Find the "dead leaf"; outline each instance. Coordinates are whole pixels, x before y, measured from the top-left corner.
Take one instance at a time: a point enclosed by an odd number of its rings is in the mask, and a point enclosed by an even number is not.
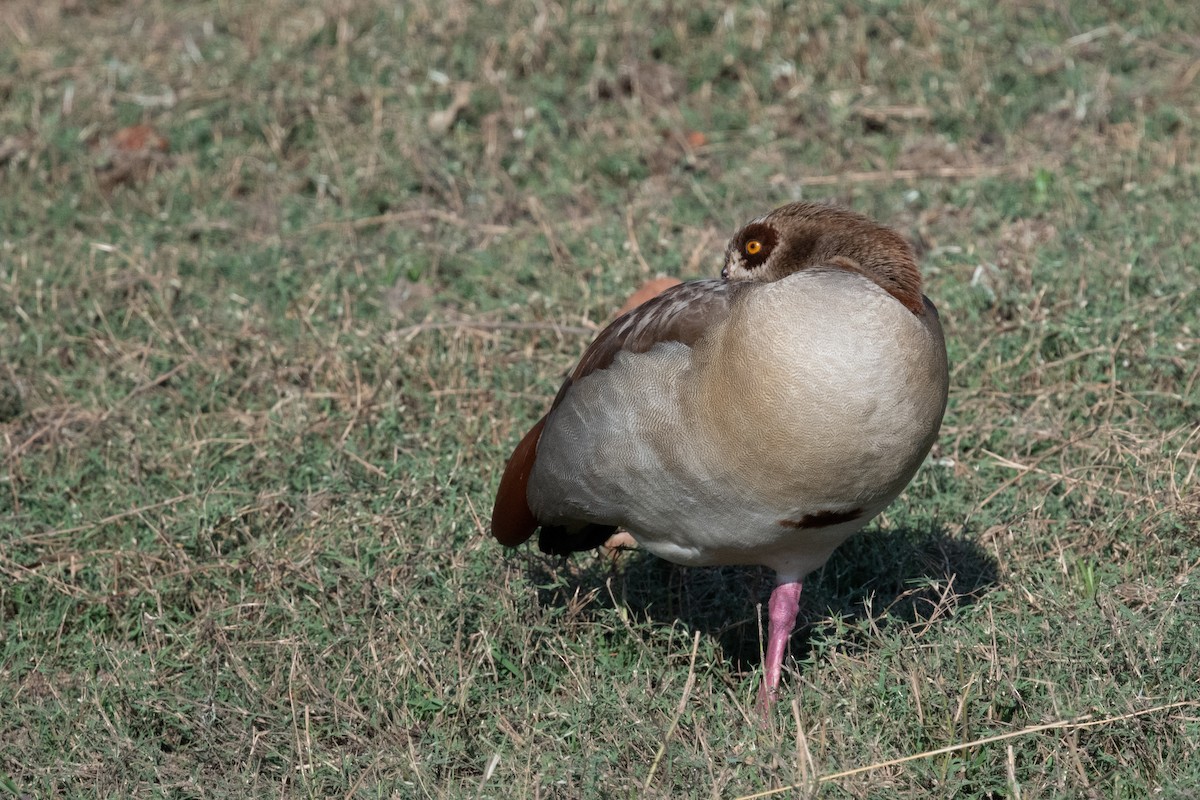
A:
[[[154,151],[165,153],[168,149],[168,141],[151,126],[147,124],[140,124],[120,129],[112,138],[110,144],[113,150],[125,152],[137,152],[141,153]]]
[[[447,108],[433,113],[429,116],[427,125],[430,132],[436,134],[443,134],[449,131],[460,113],[469,105],[472,86],[468,83],[458,83],[455,88],[450,104]]]
[[[172,161],[167,153],[169,146],[168,140],[149,124],[140,124],[123,128],[115,133],[101,148],[105,160],[96,168],[101,188],[107,192],[119,185],[135,185],[145,181],[162,169],[170,166]]]

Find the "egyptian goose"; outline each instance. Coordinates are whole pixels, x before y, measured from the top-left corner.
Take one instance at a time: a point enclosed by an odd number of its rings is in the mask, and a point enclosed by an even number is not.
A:
[[[784,651],[795,624],[803,578],[824,564],[835,548],[884,509],[906,486],[932,447],[946,407],[948,379],[945,345],[936,307],[924,296],[913,251],[899,234],[849,210],[827,205],[794,202],[752,221],[739,230],[726,247],[722,279],[679,284],[619,317],[597,336],[560,389],[549,411],[518,444],[501,479],[492,517],[492,532],[503,545],[518,546],[540,527],[540,550],[559,555],[598,547],[620,526],[649,552],[683,565],[763,565],[777,572],[777,584],[769,599],[768,641],[758,707],[766,711],[778,695]]]

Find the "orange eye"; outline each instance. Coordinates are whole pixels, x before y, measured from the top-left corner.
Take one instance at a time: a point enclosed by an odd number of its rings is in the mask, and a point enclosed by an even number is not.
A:
[[[751,240],[745,244],[744,249],[747,254],[752,256],[756,255],[761,251],[763,246],[761,242],[757,240]]]

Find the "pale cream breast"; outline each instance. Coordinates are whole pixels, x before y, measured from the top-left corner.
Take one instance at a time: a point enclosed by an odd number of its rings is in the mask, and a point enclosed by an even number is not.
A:
[[[945,408],[948,379],[942,333],[932,307],[920,318],[862,275],[835,270],[806,270],[736,297],[727,324],[697,346],[694,356],[697,389],[687,413],[702,417],[711,435],[712,456],[730,466],[730,481],[742,481],[777,508],[801,498],[803,503],[826,508],[866,507],[889,502],[904,487],[931,447]]]

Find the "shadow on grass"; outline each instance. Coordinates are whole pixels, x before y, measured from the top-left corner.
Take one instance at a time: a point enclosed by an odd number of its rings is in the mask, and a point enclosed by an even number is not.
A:
[[[998,582],[997,561],[973,541],[948,535],[940,526],[926,529],[902,528],[887,530],[871,528],[854,536],[837,550],[823,568],[807,578],[791,654],[798,662],[809,659],[815,638],[836,619],[853,631],[839,645],[844,648],[865,645],[862,623],[872,619],[877,630],[898,624],[924,628],[956,609],[973,604]],[[749,671],[761,663],[761,632],[766,623],[765,604],[774,585],[774,574],[769,569],[754,567],[684,568],[641,551],[631,551],[614,560],[602,556],[576,555],[571,562],[553,558],[533,558],[531,568],[542,605],[561,606],[591,596],[578,614],[599,618],[619,603],[639,622],[670,625],[677,620],[706,636],[716,636],[735,670]]]

